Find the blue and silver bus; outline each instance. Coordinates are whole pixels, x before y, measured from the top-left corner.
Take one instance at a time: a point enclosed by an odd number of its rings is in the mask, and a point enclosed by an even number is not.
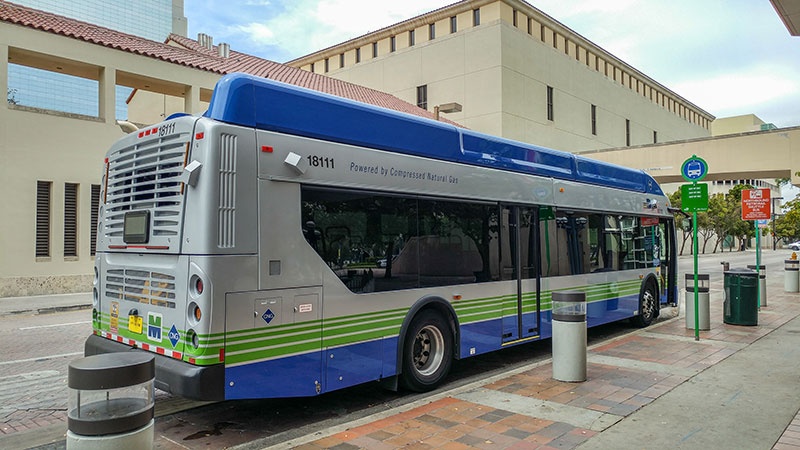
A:
[[[648,326],[658,315],[662,305],[676,302],[675,230],[667,198],[648,173],[476,132],[463,128],[248,75],[231,74],[218,81],[208,111],[200,117],[181,115],[123,137],[109,149],[104,169],[93,293],[93,335],[86,341],[86,355],[112,351],[148,351],[157,354],[156,387],[181,396],[207,400],[311,396],[375,380],[416,391],[432,390],[446,378],[452,361],[551,336],[551,294],[559,290],[578,290],[586,293],[588,326],[628,319],[638,326]]]

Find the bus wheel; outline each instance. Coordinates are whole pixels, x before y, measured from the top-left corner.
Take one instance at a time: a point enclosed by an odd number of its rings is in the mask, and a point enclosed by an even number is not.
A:
[[[401,376],[401,383],[407,389],[418,392],[423,392],[431,390],[438,386],[448,373],[452,363],[453,353],[453,337],[448,325],[441,315],[431,310],[425,310],[416,317],[407,331],[403,349],[403,370]]]
[[[653,282],[648,282],[640,297],[639,306],[639,314],[630,319],[635,326],[643,328],[648,326],[652,323],[656,316],[657,298]]]

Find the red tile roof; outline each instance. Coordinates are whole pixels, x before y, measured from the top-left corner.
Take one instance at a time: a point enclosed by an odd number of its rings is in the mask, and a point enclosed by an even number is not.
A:
[[[150,40],[92,24],[26,7],[0,0],[0,20],[7,22],[73,38],[115,49],[158,59],[168,62],[206,71],[222,74],[242,72],[263,77],[394,110],[427,118],[433,118],[432,113],[389,94],[365,87],[232,50],[228,58],[219,57],[216,45],[213,49],[207,49],[191,39],[179,35],[171,34],[165,43]],[[184,48],[168,44],[171,40]],[[442,121],[461,126],[444,118]]]

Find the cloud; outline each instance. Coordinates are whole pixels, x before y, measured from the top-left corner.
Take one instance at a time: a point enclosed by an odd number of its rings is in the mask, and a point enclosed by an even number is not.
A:
[[[258,23],[250,23],[250,24],[238,26],[237,28],[241,31],[249,35],[250,39],[262,45],[271,44],[274,42],[274,34],[268,26]]]

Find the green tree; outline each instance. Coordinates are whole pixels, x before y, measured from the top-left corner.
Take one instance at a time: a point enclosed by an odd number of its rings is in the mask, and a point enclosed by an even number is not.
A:
[[[681,230],[682,234],[682,243],[679,251],[679,255],[683,255],[683,254],[687,240],[692,236],[691,229],[691,225],[687,225],[685,222],[686,217],[685,214],[680,212],[681,208],[681,193],[679,189],[673,193],[669,195],[669,201],[671,206],[677,210],[673,213],[676,229]]]
[[[749,239],[755,236],[754,224],[750,221],[745,221],[741,219],[742,212],[741,205],[741,191],[745,189],[752,189],[753,187],[747,184],[740,184],[733,187],[726,196],[726,200],[729,206],[731,219],[727,232],[729,235],[734,236],[739,240],[739,248],[743,247]]]
[[[784,204],[784,213],[785,214],[775,219],[773,232],[778,236],[787,238],[794,240],[800,238],[800,199],[795,199]]]
[[[9,88],[7,91],[7,102],[10,104],[14,105],[18,104],[18,102],[16,98],[17,90],[18,89],[13,89]]]
[[[730,207],[726,199],[724,194],[714,194],[709,199],[709,206],[708,213],[709,227],[711,228],[716,239],[712,253],[715,253],[728,235],[731,220]]]

